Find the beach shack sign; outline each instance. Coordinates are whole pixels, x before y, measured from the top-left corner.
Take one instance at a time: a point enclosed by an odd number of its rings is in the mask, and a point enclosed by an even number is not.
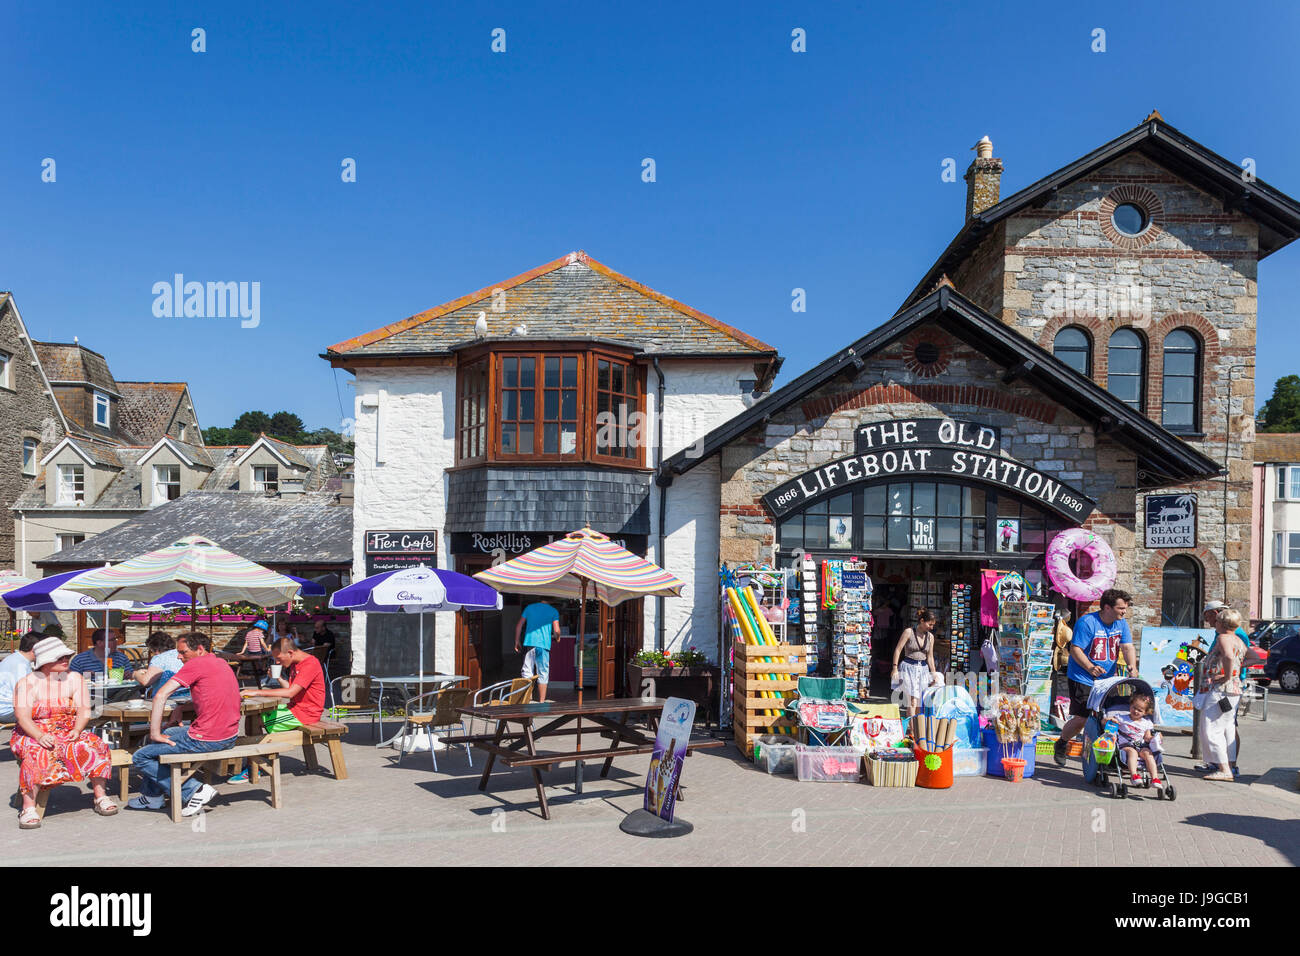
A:
[[[1077,525],[1083,522],[1096,507],[1095,502],[1056,478],[999,454],[1000,436],[995,427],[945,420],[907,420],[859,427],[857,434],[857,454],[824,464],[779,486],[761,499],[775,518],[782,518],[825,496],[841,493],[850,487],[893,479],[918,480],[945,479],[985,484],[1004,489],[1037,502]]]

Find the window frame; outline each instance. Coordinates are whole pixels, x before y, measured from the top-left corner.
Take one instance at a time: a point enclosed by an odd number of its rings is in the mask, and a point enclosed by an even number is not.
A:
[[[631,458],[596,452],[597,362],[607,361],[625,365],[635,388],[635,411],[645,423],[647,392],[645,367],[634,352],[613,347],[559,341],[555,342],[499,343],[461,352],[457,367],[455,407],[455,465],[593,464],[626,468],[645,468],[645,441],[640,442]],[[573,452],[502,453],[505,360],[532,357],[534,365],[532,428],[535,450],[543,447],[546,425],[573,421],[569,419],[546,419],[546,359],[576,358],[576,440]],[[485,439],[482,454],[466,455],[466,404],[471,370],[480,362],[487,362]],[[564,385],[562,363],[560,392],[572,390]],[[522,421],[515,417],[510,424],[515,426]],[[559,406],[563,411],[563,394]]]
[[[633,455],[602,453],[597,440],[600,426],[596,419],[599,414],[600,394],[604,392],[611,396],[611,405],[614,396],[620,396],[625,400],[631,397],[633,410],[628,416],[628,423],[633,429],[645,424],[645,393],[643,369],[630,357],[612,351],[594,350],[590,353],[590,390],[588,423],[590,439],[590,461],[619,465],[638,464],[644,460],[645,441],[632,447]],[[602,361],[611,363],[610,389],[606,390],[599,388],[599,365]],[[624,365],[624,392],[613,391],[613,364]],[[634,391],[626,391],[629,385]]]
[[[152,502],[154,506],[160,505],[179,498],[182,492],[182,476],[180,464],[160,463],[152,464]],[[159,469],[174,469],[176,477],[174,483],[170,481],[160,481]],[[176,492],[174,497],[165,490],[160,494],[160,489],[170,489],[174,485]]]
[[[0,349],[0,386],[13,391],[16,387],[12,384],[13,374],[12,370],[13,364],[13,355],[5,350]]]
[[[85,465],[80,463],[57,464],[56,471],[56,489],[55,504],[64,505],[74,504],[86,501],[86,488]],[[71,475],[72,481],[65,480],[65,470]],[[70,492],[70,497],[65,497],[65,491]],[[80,489],[76,488],[79,483]]]
[[[1161,425],[1174,434],[1197,434],[1201,433],[1202,373],[1204,343],[1194,329],[1179,327],[1168,332],[1161,343],[1162,353],[1161,386]],[[1190,425],[1169,424],[1166,420],[1169,406],[1169,385],[1171,377],[1180,380],[1190,378],[1192,385],[1192,401],[1172,403],[1181,406],[1191,404],[1192,420]],[[1174,354],[1191,354],[1193,358],[1193,370],[1190,376],[1183,374],[1172,375],[1168,370],[1170,350],[1168,343],[1170,337],[1180,332],[1186,334],[1193,342],[1192,349],[1174,348]]]
[[[1188,554],[1175,554],[1165,561],[1161,569],[1161,592],[1160,596],[1161,626],[1172,627],[1199,627],[1198,611],[1203,606],[1205,573],[1202,564]],[[1175,583],[1180,576],[1185,581],[1190,579],[1192,587],[1191,601],[1185,606],[1191,609],[1187,619],[1190,623],[1179,623],[1166,614],[1166,599],[1171,583]],[[1190,566],[1190,573],[1178,566],[1184,564]],[[1175,568],[1173,582],[1170,573],[1171,565]]]
[[[1148,356],[1149,344],[1143,334],[1131,326],[1121,326],[1113,331],[1107,340],[1107,377],[1105,386],[1107,391],[1120,401],[1142,414],[1146,414],[1147,406]],[[1117,349],[1133,350],[1133,346],[1116,346],[1112,344],[1115,337],[1124,332],[1131,333],[1137,340],[1138,344],[1136,348],[1139,358],[1138,373],[1125,372],[1115,373],[1111,354]],[[1136,377],[1138,386],[1136,406],[1119,396],[1111,387],[1111,379],[1117,375],[1127,378]]]
[[[111,428],[111,401],[107,393],[97,390],[93,390],[93,420],[95,426],[107,429]],[[100,412],[102,406],[103,412],[103,421],[100,420]]]
[[[1300,466],[1283,464],[1276,465],[1278,475],[1275,490],[1276,500],[1291,501],[1300,500]]]
[[[1078,332],[1083,336],[1085,345],[1081,349],[1076,346],[1065,346],[1065,351],[1075,353],[1082,351],[1084,358],[1084,370],[1080,373],[1088,378],[1092,378],[1094,344],[1093,339],[1087,329],[1078,325],[1067,325],[1058,330],[1054,336],[1052,343],[1052,353],[1065,364],[1074,368],[1066,359],[1062,358],[1058,350],[1057,342],[1061,335],[1067,332]]]
[[[24,477],[34,477],[38,473],[39,463],[39,440],[31,437],[23,437],[21,445],[21,470]]]
[[[279,465],[251,465],[251,482],[253,491],[268,494],[277,494],[279,489]],[[257,475],[259,470],[264,471],[274,471],[274,476],[269,483],[265,480],[259,482]]]
[[[1300,532],[1279,531],[1274,533],[1274,567],[1300,567]]]
[[[84,542],[87,534],[79,532],[65,533],[61,532],[56,534],[55,539],[56,546],[55,553],[61,552]],[[65,544],[64,538],[77,538],[78,540]]]

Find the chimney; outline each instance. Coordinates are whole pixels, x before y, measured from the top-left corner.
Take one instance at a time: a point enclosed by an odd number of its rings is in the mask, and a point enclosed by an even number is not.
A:
[[[305,482],[303,477],[299,476],[292,477],[282,477],[279,481],[279,498],[286,500],[295,499],[301,496],[304,491]]]
[[[342,479],[341,486],[339,493],[338,504],[350,508],[354,506],[354,479],[350,476]]]
[[[993,144],[986,134],[975,146],[977,156],[966,172],[965,179],[967,183],[966,220],[968,221],[976,215],[998,203],[1000,198],[1000,180],[1003,169],[1002,159],[993,158]]]

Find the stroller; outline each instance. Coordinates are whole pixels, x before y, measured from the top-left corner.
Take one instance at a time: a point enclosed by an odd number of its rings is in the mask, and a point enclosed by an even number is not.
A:
[[[845,700],[846,682],[845,678],[827,678],[800,676],[797,681],[797,697],[786,703],[786,710],[794,719],[808,745],[823,746],[834,746],[848,743],[851,723],[848,707]]]
[[[1110,754],[1099,757],[1092,746],[1104,733],[1108,717],[1117,713],[1127,715],[1132,695],[1141,692],[1151,695],[1156,709],[1153,715],[1155,724],[1160,724],[1159,705],[1150,685],[1138,678],[1125,676],[1099,680],[1093,686],[1088,702],[1090,713],[1085,724],[1083,746],[1083,768],[1085,781],[1105,789],[1111,797],[1126,797],[1131,784],[1126,782],[1122,756],[1117,749]],[[1151,750],[1162,782],[1156,789],[1158,799],[1176,800],[1176,789],[1169,783],[1164,766],[1159,733],[1153,736]],[[1152,788],[1152,779],[1143,759],[1139,758],[1138,763],[1143,789]]]

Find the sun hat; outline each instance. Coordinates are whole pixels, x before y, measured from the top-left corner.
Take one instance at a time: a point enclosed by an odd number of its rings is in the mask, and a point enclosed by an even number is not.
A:
[[[67,657],[73,656],[73,652],[66,646],[62,640],[56,637],[46,637],[37,643],[33,649],[35,656],[33,662],[33,670]]]
[[[263,619],[260,619],[254,622],[253,627],[258,628],[264,631],[269,631],[269,625],[267,621]]]
[[[1218,611],[1228,609],[1230,606],[1219,600],[1213,600],[1208,602],[1203,609],[1203,615],[1211,612],[1212,611]]]

